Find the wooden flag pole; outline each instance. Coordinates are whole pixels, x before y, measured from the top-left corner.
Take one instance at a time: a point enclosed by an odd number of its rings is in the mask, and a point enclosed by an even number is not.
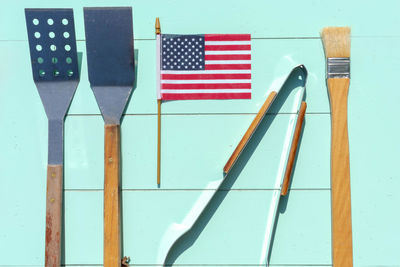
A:
[[[155,30],[157,41],[157,53],[156,58],[157,62],[156,67],[157,65],[157,108],[158,110],[157,115],[158,119],[157,144],[157,185],[160,186],[160,182],[161,162],[161,102],[162,102],[161,98],[160,87],[160,53],[159,40],[161,33],[160,22],[158,16],[156,19],[155,26]]]

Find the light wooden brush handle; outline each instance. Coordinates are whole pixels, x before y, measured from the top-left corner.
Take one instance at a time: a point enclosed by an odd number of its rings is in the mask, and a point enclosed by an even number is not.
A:
[[[331,183],[332,219],[333,266],[338,267],[353,267],[352,242],[351,201],[350,181],[349,149],[347,119],[347,103],[349,84],[350,80],[345,78],[330,78],[327,81],[330,98],[331,116]]]
[[[46,206],[46,217],[45,250],[45,267],[59,267],[61,259],[61,246],[62,220],[62,211],[63,189],[63,165],[48,165],[47,170],[47,183]]]
[[[296,124],[295,129],[293,136],[287,165],[285,173],[282,187],[281,194],[283,196],[287,195],[288,190],[292,174],[293,167],[294,165],[294,161],[296,156],[300,138],[302,127],[304,120],[307,104],[303,101],[301,104]]]
[[[245,147],[251,137],[264,117],[276,96],[278,92],[272,91],[269,95],[257,114],[256,116],[247,130],[239,143],[229,159],[225,165],[223,169],[224,173],[227,174],[230,170]]]
[[[105,171],[104,194],[104,267],[121,267],[121,252],[120,229],[120,212],[121,210],[119,180],[120,182],[120,125],[105,125],[105,156],[104,161]]]

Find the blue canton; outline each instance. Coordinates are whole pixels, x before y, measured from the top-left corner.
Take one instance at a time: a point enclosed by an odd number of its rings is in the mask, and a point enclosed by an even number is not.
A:
[[[161,70],[176,70],[178,71],[183,70],[205,70],[205,64],[204,47],[205,43],[204,39],[204,35],[171,35],[162,35],[161,44]]]

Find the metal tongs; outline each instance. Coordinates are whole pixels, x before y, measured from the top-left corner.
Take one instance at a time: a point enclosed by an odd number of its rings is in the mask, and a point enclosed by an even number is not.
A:
[[[289,75],[278,79],[272,84],[270,93],[248,129],[229,159],[223,169],[224,174],[223,178],[209,183],[206,189],[214,189],[212,190],[204,190],[195,204],[188,214],[181,223],[175,223],[171,225],[162,238],[158,255],[158,263],[165,265],[172,248],[184,234],[188,233],[204,211],[212,202],[214,196],[221,187],[226,178],[258,127],[281,90],[289,80],[293,78],[298,79],[298,86],[294,89],[296,99],[293,104],[292,109],[293,114],[291,116],[289,126],[287,130],[277,175],[275,181],[270,207],[268,214],[264,239],[263,251],[260,259],[260,263],[268,266],[268,256],[270,252],[271,239],[273,231],[278,207],[281,195],[283,196],[287,194],[301,131],[307,104],[303,101],[305,92],[305,87],[308,73],[304,65],[298,65],[291,70]]]

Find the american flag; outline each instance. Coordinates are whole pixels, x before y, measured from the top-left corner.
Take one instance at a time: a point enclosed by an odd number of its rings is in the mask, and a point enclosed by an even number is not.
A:
[[[162,35],[157,35],[158,66],[159,70],[158,87],[158,98],[165,100],[208,99],[251,99],[251,38],[250,34],[213,34],[191,35],[178,35],[164,34]]]

